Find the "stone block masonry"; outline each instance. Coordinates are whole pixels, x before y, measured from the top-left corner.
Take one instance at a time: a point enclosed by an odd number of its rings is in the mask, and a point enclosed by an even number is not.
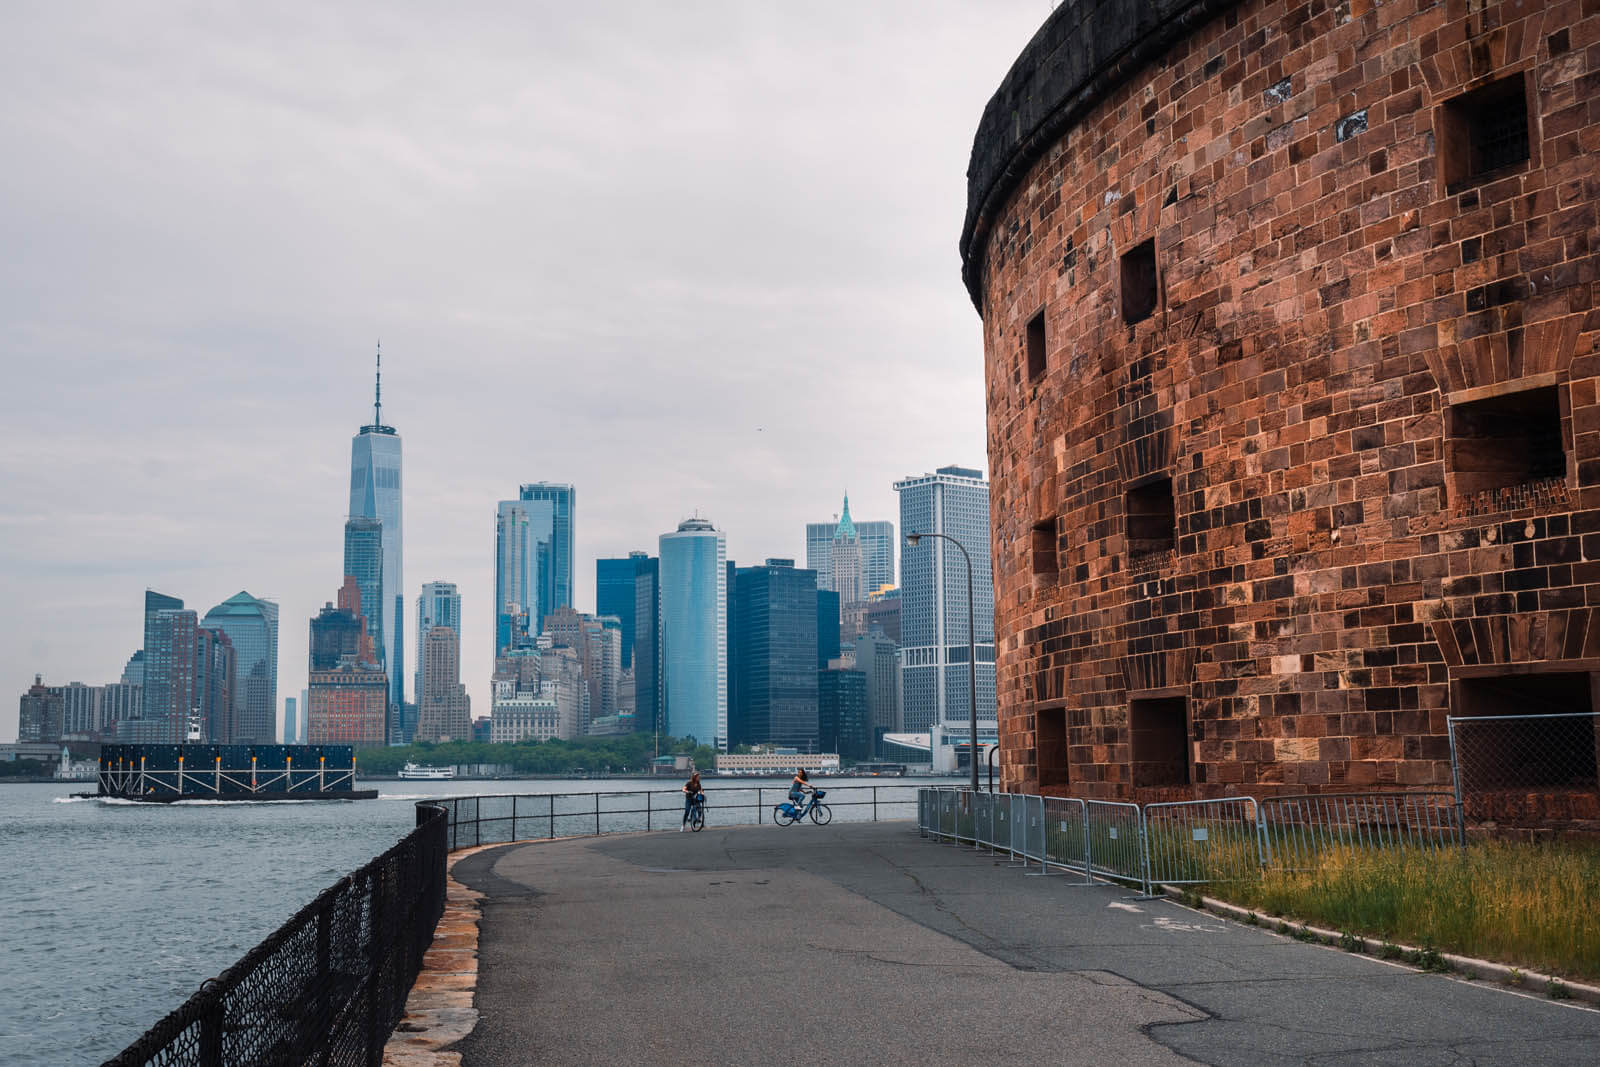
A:
[[[1007,788],[1146,801],[1229,794],[1450,787],[1446,715],[1600,710],[1600,310],[1600,0],[1539,2],[1069,0],[1050,16],[991,101],[975,140],[962,249],[966,282],[984,321],[1002,771]],[[1558,797],[1595,783],[1545,780],[1532,753],[1518,795]]]

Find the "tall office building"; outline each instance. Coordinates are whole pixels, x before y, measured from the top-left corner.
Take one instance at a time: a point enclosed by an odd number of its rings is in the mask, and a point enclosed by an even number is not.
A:
[[[283,743],[287,745],[306,743],[299,736],[299,721],[297,711],[297,697],[284,697]]]
[[[541,619],[561,608],[573,606],[575,551],[575,488],[568,484],[538,482],[519,486],[519,500],[532,503],[548,503],[551,508],[551,536],[549,544],[549,563],[550,585],[541,587],[536,618]]]
[[[544,616],[538,607],[549,599],[548,590],[553,586],[552,561],[552,542],[554,535],[554,504],[549,500],[519,501],[498,502],[495,523],[494,645],[496,658],[505,649],[518,647],[538,634]]]
[[[35,682],[20,700],[17,739],[19,743],[40,742],[54,742],[60,740],[64,725],[64,708],[60,687],[48,687],[43,685],[41,676],[36,674]]]
[[[865,760],[871,757],[871,736],[868,717],[867,679],[864,673],[856,669],[835,667],[818,673],[818,714],[821,751],[836,753],[843,759]]]
[[[600,616],[615,616],[619,621],[621,633],[621,661],[623,669],[632,669],[636,623],[636,605],[635,577],[639,561],[649,558],[647,552],[635,551],[625,558],[596,559],[596,614]]]
[[[402,443],[394,427],[384,425],[381,415],[381,355],[379,351],[373,422],[361,428],[352,441],[351,477],[348,516],[381,521],[381,586],[376,600],[366,600],[364,588],[362,612],[368,617],[369,631],[384,650],[380,663],[389,675],[390,703],[397,709],[404,702],[402,488]],[[349,569],[347,544],[346,574],[356,573]]]
[[[895,585],[895,554],[896,548],[894,524],[888,521],[875,520],[852,523],[859,546],[861,565],[861,587],[864,595],[887,585]],[[818,573],[819,589],[832,590],[832,545],[843,519],[848,517],[848,500],[846,496],[843,513],[837,521],[806,524],[806,567]]]
[[[459,679],[460,656],[459,633],[448,625],[438,624],[428,630],[419,646],[419,660],[423,665],[424,689],[419,692],[416,737],[420,740],[435,742],[451,740],[466,741],[471,739],[470,701]]]
[[[129,741],[151,743],[178,743],[184,738],[190,713],[197,707],[195,687],[198,617],[195,611],[169,607],[159,609],[146,616],[143,726],[130,729]]]
[[[675,532],[659,536],[660,662],[664,731],[673,737],[694,737],[699,742],[725,751],[728,737],[727,588],[725,536],[706,520],[695,518],[682,521]]]
[[[817,598],[818,670],[825,669],[830,661],[840,655],[841,647],[840,598],[835,591],[818,589]]]
[[[352,515],[345,524],[343,565],[345,576],[354,578],[360,597],[358,611],[366,620],[368,633],[373,640],[377,654],[376,663],[379,669],[387,669],[385,632],[382,606],[384,602],[384,555],[382,520]]]
[[[989,488],[980,471],[947,465],[928,475],[907,478],[893,484],[900,497],[900,522],[903,533],[940,533],[957,540],[971,557],[973,616],[969,621],[967,609],[967,572],[961,551],[943,538],[928,537],[903,552],[901,562],[901,598],[903,726],[909,732],[937,731],[958,745],[966,739],[970,716],[968,657],[969,631],[977,649],[977,713],[980,737],[994,738],[996,727],[994,675],[993,592],[989,532]]]
[[[815,572],[795,568],[792,560],[769,559],[764,566],[738,568],[735,572],[731,616],[734,643],[729,721],[729,744],[777,744],[812,751],[818,743],[817,597]]]
[[[226,737],[212,737],[213,741],[240,744],[274,744],[276,740],[279,608],[275,602],[259,599],[242,591],[207,612],[202,622],[203,627],[227,634],[235,655],[232,734]]]
[[[360,596],[354,578],[347,575],[337,604],[329,603],[310,622],[308,671],[332,670],[346,657],[375,669],[374,655],[364,616],[359,612]],[[302,710],[309,707],[302,701]]]
[[[444,626],[456,633],[458,642],[461,635],[461,611],[460,596],[455,583],[436,581],[423,584],[417,603],[418,635],[416,645],[418,652],[418,664],[414,688],[419,706],[426,685],[427,659],[422,653],[423,642],[429,630],[436,626]]]
[[[185,721],[180,739],[186,739],[197,732],[201,739],[210,743],[240,743],[241,726],[236,698],[238,690],[238,656],[226,632],[201,626],[196,628],[195,675],[194,683],[195,705],[191,717]],[[267,738],[252,738],[252,743],[276,743],[276,731],[269,722]]]
[[[880,632],[870,632],[857,638],[854,644],[854,667],[866,678],[866,701],[868,730],[874,757],[881,757],[881,739],[884,734],[900,732],[902,720],[901,707],[899,652],[897,643]]]
[[[659,558],[645,556],[634,560],[635,624],[633,656],[634,682],[635,729],[642,732],[655,732],[663,727],[660,717],[660,633]]]

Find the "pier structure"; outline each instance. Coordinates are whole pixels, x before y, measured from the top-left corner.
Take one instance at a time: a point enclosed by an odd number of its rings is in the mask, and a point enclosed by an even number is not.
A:
[[[1600,8],[1574,0],[1468,3],[1270,0],[1065,0],[1026,45],[985,110],[974,140],[961,248],[964,281],[984,324],[1002,782],[1011,790],[1147,803],[1222,796],[1449,788],[1454,776],[1481,783],[1478,817],[1544,825],[1600,820],[1600,319],[1595,300],[1599,275]],[[1453,746],[1450,718],[1476,720],[1469,745]]]

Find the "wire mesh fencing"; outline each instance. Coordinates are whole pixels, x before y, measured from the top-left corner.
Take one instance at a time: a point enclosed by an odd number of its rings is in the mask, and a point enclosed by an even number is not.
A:
[[[1447,720],[1457,803],[1464,820],[1520,825],[1547,825],[1600,819],[1600,713],[1570,713],[1452,717]]]
[[[405,1001],[444,908],[447,821],[441,810],[419,805],[418,827],[387,852],[326,890],[223,974],[204,983],[196,994],[113,1059],[106,1066],[215,1067],[225,1064],[288,1065],[312,1062],[334,1066],[378,1064],[386,1040],[403,1013]]]

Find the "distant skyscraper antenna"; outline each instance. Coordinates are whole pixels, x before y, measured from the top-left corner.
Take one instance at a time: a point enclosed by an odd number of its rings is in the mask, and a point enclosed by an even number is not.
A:
[[[377,365],[375,385],[375,407],[374,422],[375,426],[382,424],[381,415],[381,339],[377,344]]]

